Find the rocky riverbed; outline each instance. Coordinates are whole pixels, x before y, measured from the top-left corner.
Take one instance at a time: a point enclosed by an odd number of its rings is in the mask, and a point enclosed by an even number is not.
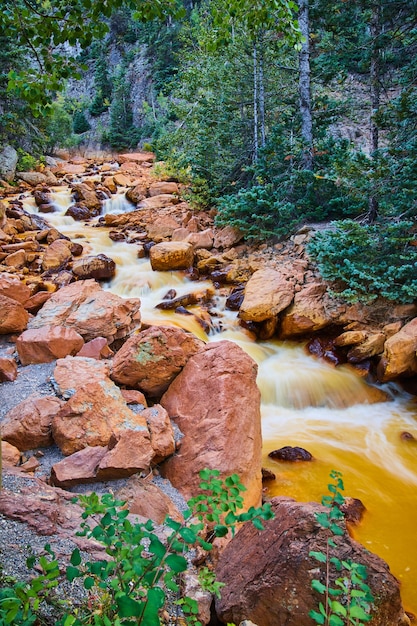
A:
[[[212,296],[221,293],[230,309],[238,311],[242,326],[252,337],[290,339],[311,338],[310,351],[335,363],[349,362],[364,375],[383,382],[417,374],[417,308],[411,305],[392,307],[380,302],[372,307],[350,306],[331,298],[305,253],[305,245],[315,228],[308,226],[285,242],[248,247],[235,229],[214,227],[214,212],[193,211],[183,198],[184,188],[174,180],[158,180],[152,171],[153,154],[138,153],[91,161],[81,158],[58,162],[48,171],[19,174],[19,188],[4,186],[4,200],[0,207],[0,336],[1,417],[4,488],[0,498],[5,545],[13,543],[11,535],[26,528],[72,545],[80,513],[70,501],[73,490],[111,490],[128,501],[130,512],[162,522],[167,513],[180,519],[184,501],[198,491],[199,471],[205,467],[219,468],[223,476],[237,472],[246,488],[245,507],[259,505],[262,500],[260,398],[256,382],[257,365],[239,346],[225,340],[207,344],[179,328],[142,323],[140,298],[122,298],[103,289],[99,282],[114,277],[115,266],[109,255],[90,255],[88,244],[75,243],[47,223],[47,214],[53,211],[53,189],[60,185],[70,186],[73,202],[66,213],[76,220],[97,220],[106,201],[123,188],[132,207],[128,213],[102,215],[98,222],[114,241],[126,241],[136,248],[138,259],[148,255],[153,271],[184,271],[192,280],[211,279],[213,289],[193,290],[184,297],[170,292],[160,305],[181,314],[191,313],[206,332],[215,325]],[[227,620],[253,619],[260,626],[308,623],[308,608],[314,600],[305,571],[294,583],[294,602],[290,607],[280,591],[268,589],[265,597],[277,597],[273,610],[261,608],[262,593],[254,593],[260,604],[233,599],[233,610],[222,604],[217,611]],[[367,567],[384,572],[384,584],[376,588],[380,601],[373,624],[406,624],[397,583],[381,560],[373,561]],[[273,504],[282,511],[264,537],[279,533],[287,515],[296,515],[290,500]],[[24,210],[24,200],[30,194],[39,210],[35,216]],[[305,533],[306,559],[313,534],[321,530],[313,525]],[[223,573],[229,590],[234,588],[233,573]],[[367,558],[357,543],[345,549],[359,551],[362,559]],[[313,514],[302,511],[300,524]],[[12,551],[2,553],[5,564]],[[22,569],[12,564],[6,571]],[[383,579],[375,574],[375,586]]]

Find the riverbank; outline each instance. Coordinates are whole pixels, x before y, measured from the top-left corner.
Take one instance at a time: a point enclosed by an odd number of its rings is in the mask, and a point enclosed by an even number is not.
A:
[[[85,257],[104,251],[108,257],[129,262],[123,270],[117,269],[114,276],[106,276],[106,289],[130,298],[141,297],[142,329],[160,323],[197,329],[200,337],[207,342],[207,332],[229,329],[227,333],[214,338],[233,338],[250,351],[263,370],[275,370],[274,343],[277,337],[294,339],[325,334],[325,338],[310,344],[310,349],[333,363],[341,363],[350,360],[375,383],[377,375],[376,361],[383,352],[387,339],[399,333],[413,315],[412,306],[393,310],[378,308],[348,307],[330,300],[325,294],[317,273],[306,258],[304,247],[311,229],[293,236],[288,242],[270,245],[248,246],[240,242],[238,233],[225,229],[218,231],[213,227],[213,215],[202,212],[194,213],[181,197],[181,188],[177,185],[175,193],[149,195],[151,187],[156,184],[149,167],[133,163],[123,170],[123,176],[131,176],[129,189],[136,190],[136,204],[153,203],[153,209],[146,205],[120,215],[114,214],[104,199],[107,212],[100,220],[101,228],[89,228],[87,234],[82,233],[82,224],[69,217],[63,219],[60,211],[45,215],[57,229],[71,238],[72,245],[85,247],[80,264],[76,262],[78,257],[62,237],[55,238],[54,254],[65,253],[56,260],[51,252],[54,241],[48,241],[48,234],[38,241],[41,250],[25,251],[35,255],[29,263],[40,269],[36,275],[12,264],[7,265],[7,272],[21,278],[23,283],[33,285],[35,292],[29,297],[42,296],[50,300],[57,286],[63,288],[77,278],[92,279],[88,274],[74,274],[74,266],[85,272],[91,271],[91,264],[85,263]],[[309,482],[317,467],[321,467],[318,497],[325,489],[324,465],[341,463],[341,455],[331,453],[334,441],[328,449],[320,450],[314,442],[314,429],[308,428],[305,445],[312,449],[316,461],[311,468],[277,465],[277,492],[295,495],[291,491],[301,475]],[[99,174],[97,164],[72,164],[84,167],[84,172],[70,175],[82,178],[87,189],[77,180],[68,181],[68,172],[61,179],[71,183],[77,194],[84,193],[84,200],[77,200],[81,210],[96,211],[97,195],[106,178],[113,178],[107,183],[123,194],[126,187],[114,182],[115,175],[107,176],[107,167]],[[358,391],[349,392],[345,406],[356,407],[349,415],[349,420],[362,411],[357,405],[359,401],[365,412],[378,409],[387,396],[373,387],[362,396]],[[303,361],[292,362],[288,353],[283,358],[283,369],[275,372],[272,378],[283,380],[290,371],[298,372],[296,378],[288,381],[290,399],[312,379],[312,373],[307,372],[305,380],[300,376],[305,366]],[[184,251],[189,255],[190,245],[193,250],[192,272],[188,271],[190,260],[184,269],[169,267],[160,271],[151,267],[161,260],[153,249],[162,251],[163,263]],[[117,352],[135,326],[128,326],[117,339],[108,322],[104,322],[99,329],[107,335],[107,344]],[[329,419],[334,421],[335,400],[328,402],[334,384],[330,383],[316,406],[323,413],[329,411]],[[40,205],[53,205],[58,193],[55,188],[48,191],[40,190],[45,196],[39,198]],[[286,444],[298,445],[302,439],[300,433],[290,433],[287,423],[284,438]],[[170,284],[171,278],[183,275],[211,283],[191,282]],[[21,207],[13,202],[13,217],[7,216],[7,222],[22,219]],[[13,245],[29,238],[24,231],[11,236]],[[271,402],[264,396],[264,423],[269,420]],[[23,207],[37,204],[26,191],[22,199]],[[278,413],[282,415],[284,403],[274,400],[273,404],[279,407],[271,419],[276,422]],[[331,372],[344,370],[328,366],[321,375],[327,380]],[[363,344],[379,349],[375,356],[363,351]],[[28,326],[36,329],[33,320],[42,320],[43,305]],[[271,344],[254,344],[256,336],[265,341],[273,338]],[[106,187],[110,193],[107,197],[112,203],[119,196]],[[229,299],[229,310],[222,311],[219,304]],[[157,297],[147,304],[148,293],[157,291]],[[17,250],[9,249],[4,251],[3,261]],[[294,407],[304,411],[313,402],[309,399],[307,404]],[[147,393],[150,405],[154,406],[157,398]],[[343,378],[335,385],[344,388],[347,379]],[[287,302],[283,310],[277,310],[277,292],[280,296],[278,308]],[[88,189],[96,194],[86,200]],[[241,384],[231,400],[241,393]],[[318,379],[313,379],[313,387],[319,387]],[[364,309],[369,313],[369,319],[363,318]],[[153,309],[162,302],[166,308]],[[84,343],[88,343],[89,336],[85,331]],[[407,453],[413,457],[413,451],[409,445]],[[23,379],[22,368],[16,380]],[[289,474],[294,474],[294,481],[288,481]],[[348,356],[356,348],[356,357]],[[155,206],[159,201],[169,206]],[[340,430],[340,440],[347,436]],[[358,362],[358,345],[362,351]],[[52,391],[44,387],[45,396]],[[376,394],[372,401],[367,393]],[[365,483],[367,474],[366,467],[363,471]],[[130,162],[125,160],[117,170]],[[239,310],[239,319],[232,309]],[[129,168],[135,171],[136,181]],[[87,165],[93,169],[89,175]],[[258,375],[258,384],[263,384]]]

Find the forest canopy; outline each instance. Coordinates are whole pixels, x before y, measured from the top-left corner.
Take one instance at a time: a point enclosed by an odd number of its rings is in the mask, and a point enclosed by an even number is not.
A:
[[[35,155],[62,145],[78,145],[93,138],[112,149],[151,147],[176,176],[187,182],[194,207],[217,207],[217,223],[237,225],[249,240],[285,238],[305,222],[335,222],[310,245],[310,252],[323,273],[347,299],[363,299],[371,287],[373,294],[403,301],[414,301],[417,293],[412,277],[416,267],[413,244],[416,214],[417,150],[417,0],[363,0],[354,3],[341,0],[261,0],[255,4],[249,0],[156,0],[106,0],[98,3],[91,0],[6,0],[0,18],[0,138]],[[142,59],[147,83],[140,103],[134,98],[138,58]],[[381,267],[385,249],[390,251],[390,270],[368,281],[373,266]],[[76,80],[85,81],[88,76],[94,91],[83,99],[73,87]],[[341,269],[348,258],[351,278]],[[351,255],[353,236],[358,246],[356,255]],[[364,266],[363,249],[370,258]],[[389,278],[392,288],[381,286]]]

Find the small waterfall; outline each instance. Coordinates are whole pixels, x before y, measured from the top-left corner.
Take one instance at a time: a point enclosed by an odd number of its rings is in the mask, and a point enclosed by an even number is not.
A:
[[[50,224],[84,246],[84,254],[106,253],[118,264],[115,278],[103,287],[123,297],[140,297],[142,317],[146,323],[180,326],[206,341],[230,340],[241,346],[258,364],[258,383],[262,396],[262,416],[264,447],[263,465],[276,474],[276,480],[268,484],[268,495],[287,495],[302,500],[319,500],[326,491],[330,469],[343,471],[346,495],[361,498],[368,511],[355,535],[363,544],[386,560],[402,583],[402,595],[407,609],[417,613],[417,544],[415,537],[414,516],[417,511],[417,406],[414,400],[403,392],[393,396],[385,385],[383,391],[370,386],[348,367],[333,367],[306,354],[303,347],[296,343],[255,342],[250,334],[239,326],[235,313],[219,310],[219,332],[207,336],[195,317],[155,308],[169,290],[174,288],[178,296],[212,287],[212,282],[199,283],[190,282],[182,272],[153,272],[148,259],[138,259],[136,245],[110,241],[107,229],[75,221],[64,214],[71,201],[71,192],[67,189],[57,189],[52,193],[56,212],[44,216]],[[268,452],[286,445],[303,446],[313,454],[314,461],[294,464],[272,461],[268,456]],[[104,213],[122,213],[133,209],[121,192],[104,203]],[[38,212],[32,197],[25,197],[24,204],[26,211]],[[401,432],[410,432],[416,439],[403,440]],[[225,298],[217,298],[217,305],[220,310]]]

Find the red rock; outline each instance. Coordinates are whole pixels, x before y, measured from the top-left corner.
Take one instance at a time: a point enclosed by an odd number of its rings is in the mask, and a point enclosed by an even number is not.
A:
[[[144,470],[148,471],[154,454],[151,444],[149,430],[145,427],[136,426],[134,429],[124,430],[119,430],[113,434],[109,442],[108,451],[100,462],[97,471],[97,478],[101,480],[117,479],[127,477]]]
[[[174,433],[168,413],[161,405],[157,404],[141,412],[141,416],[145,418],[150,432],[150,440],[154,453],[153,464],[157,464],[174,453],[175,447]]]
[[[20,466],[20,470],[25,473],[31,473],[36,471],[40,466],[40,464],[37,458],[33,456],[32,456]]]
[[[146,431],[149,440],[149,434],[144,418],[130,410],[124,401],[120,391],[111,381],[104,381],[98,382],[91,382],[76,390],[74,394],[55,416],[52,423],[52,431],[54,440],[66,456],[78,451],[87,446],[107,446],[113,434],[119,431],[128,431],[132,436],[135,431]]]
[[[72,186],[75,201],[81,203],[91,211],[100,211],[102,206],[102,202],[94,188],[91,188],[88,184],[84,183],[79,183]]]
[[[61,461],[53,465],[51,469],[51,480],[52,484],[63,488],[69,488],[76,485],[88,483],[96,481],[97,468],[100,462],[107,452],[107,447],[101,446],[87,446],[81,450],[72,454]]]
[[[50,298],[52,294],[47,291],[40,291],[35,294],[26,300],[24,304],[24,308],[31,314],[36,314],[45,303]]]
[[[2,423],[2,438],[22,451],[34,449],[40,447],[47,447],[53,444],[51,429],[52,420],[64,403],[59,399],[54,396],[37,397],[32,395],[17,405],[7,413]]]
[[[103,254],[100,254],[95,256],[85,256],[74,261],[72,265],[72,271],[77,278],[84,279],[93,278],[97,280],[107,280],[113,278],[116,272],[116,264],[112,259]]]
[[[16,361],[12,358],[0,357],[0,382],[13,381],[16,379],[18,374]]]
[[[158,243],[165,241],[171,238],[174,232],[178,229],[178,225],[177,221],[173,218],[169,216],[165,216],[160,218],[156,218],[153,222],[147,225],[147,235],[153,242]]]
[[[184,366],[191,355],[204,347],[204,343],[189,333],[177,328],[161,327],[154,326],[130,337],[114,357],[111,377],[116,383],[139,389],[145,393],[154,396],[159,396],[165,391]]]
[[[193,265],[194,255],[193,245],[185,242],[164,242],[154,245],[150,250],[150,260],[153,271],[169,271],[182,269],[186,269]]]
[[[315,514],[324,510],[320,505],[312,503],[298,503],[286,498],[274,498],[271,503],[276,518],[265,523],[265,530],[260,532],[249,522],[234,537],[221,554],[216,571],[217,579],[225,584],[221,592],[221,598],[216,601],[216,611],[221,621],[239,623],[244,619],[249,619],[261,626],[311,626],[312,620],[308,613],[317,606],[322,597],[310,587],[312,579],[319,579],[325,583],[325,566],[309,555],[311,551],[326,553],[327,548],[328,532],[318,524]],[[368,577],[366,581],[378,602],[372,605],[372,622],[375,626],[408,625],[401,602],[399,583],[390,572],[387,564],[364,548],[346,534],[342,537],[334,538],[337,545],[336,553],[339,558],[366,565]],[[331,587],[335,587],[334,580],[342,574],[331,565],[330,571]]]
[[[7,265],[7,266],[16,268],[20,269],[24,267],[26,264],[27,259],[25,250],[19,250],[10,254],[3,260],[3,264]]]
[[[154,153],[150,152],[143,152],[139,153],[125,153],[117,155],[117,161],[121,164],[129,162],[141,164],[147,162],[152,162],[156,159]]]
[[[271,269],[263,269],[255,272],[246,285],[244,294],[244,298],[239,311],[239,317],[245,321],[261,322],[274,317],[290,305],[294,296],[294,286],[280,273]]]
[[[334,321],[332,313],[327,311],[325,298],[326,286],[318,283],[314,283],[305,287],[299,292],[295,294],[293,305],[283,314],[280,334],[282,338],[288,338],[318,331],[328,326]]]
[[[75,356],[93,358],[98,360],[103,358],[107,358],[114,355],[113,351],[109,348],[107,340],[103,337],[97,337],[84,344],[81,349]]]
[[[243,234],[237,229],[231,226],[226,226],[226,227],[215,231],[214,240],[214,244],[213,244],[215,248],[226,249],[230,248],[238,243],[243,239]]]
[[[59,394],[66,398],[70,397],[76,389],[83,387],[87,383],[97,382],[99,383],[109,381],[110,366],[108,362],[80,356],[75,357],[67,356],[66,358],[57,360],[56,366],[54,370],[54,378],[55,382],[58,387]]]
[[[179,194],[179,188],[177,182],[162,181],[158,181],[153,183],[149,186],[149,196],[151,197],[156,196],[162,194]]]
[[[115,174],[113,177],[114,183],[119,186],[126,187],[130,185],[132,181],[130,177],[126,176],[125,174],[119,173],[120,174]]]
[[[5,467],[10,467],[18,465],[20,461],[21,454],[18,448],[8,442],[1,440],[1,453],[2,465],[5,469]]]
[[[143,393],[137,390],[129,390],[121,389],[122,396],[127,404],[138,404],[143,405],[144,408],[147,408],[147,402],[145,397]]]
[[[228,341],[207,344],[205,349],[192,356],[161,399],[161,404],[184,435],[178,452],[163,464],[162,471],[188,500],[198,492],[200,480],[199,471],[206,467],[220,470],[222,478],[236,472],[247,489],[245,493],[245,506],[258,506],[261,499],[261,446],[260,393],[256,385],[257,364],[237,345]]]
[[[139,515],[147,519],[151,519],[157,524],[162,524],[167,515],[179,522],[183,522],[183,518],[178,509],[166,494],[155,484],[146,479],[142,479],[137,476],[132,476],[127,482],[125,486],[118,490],[115,495],[119,499],[127,501],[127,505],[131,514]]]
[[[146,197],[147,191],[147,187],[141,183],[127,190],[125,195],[128,200],[134,204],[138,203]]]
[[[23,282],[16,277],[12,275],[5,273],[0,273],[0,295],[8,297],[24,305],[26,301],[27,301],[31,294],[30,288]]]
[[[28,482],[28,487],[21,488],[18,493],[12,493],[4,489],[0,491],[0,513],[7,517],[23,522],[32,528],[40,535],[51,535],[69,538],[73,540],[82,520],[81,515],[82,511],[80,506],[72,503],[73,494],[47,485],[43,482],[32,477]],[[83,548],[89,545],[85,542]]]
[[[57,239],[49,245],[44,254],[42,262],[42,269],[45,271],[56,270],[64,266],[72,259],[71,246],[70,242],[64,239]]]
[[[48,325],[55,326],[65,326],[73,328],[87,341],[99,337],[106,337],[110,343],[117,338],[121,338],[130,333],[140,325],[140,300],[136,298],[124,299],[114,294],[104,291],[95,280],[90,279],[69,284],[52,295],[28,326],[32,329]]]
[[[60,326],[43,326],[42,328],[36,329],[30,329],[23,332],[16,341],[16,347],[19,357],[20,362],[24,365],[36,363],[45,363],[50,362],[56,359],[75,354],[80,350],[84,343],[83,338],[73,329]]]
[[[18,333],[23,331],[27,325],[29,317],[28,313],[19,302],[4,295],[0,295],[0,334]]]
[[[267,456],[273,459],[277,460],[289,462],[308,461],[312,461],[313,457],[311,453],[303,448],[296,446],[285,446],[281,448],[270,452]]]
[[[394,379],[402,375],[411,375],[417,373],[417,358],[416,354],[417,348],[417,318],[414,318],[397,333],[391,336],[385,343],[384,352],[378,367],[378,377],[383,383]]]
[[[177,196],[170,194],[163,194],[155,196],[151,198],[146,198],[142,200],[138,203],[137,208],[142,209],[149,209],[154,210],[167,207],[173,205],[178,204],[180,200]]]

